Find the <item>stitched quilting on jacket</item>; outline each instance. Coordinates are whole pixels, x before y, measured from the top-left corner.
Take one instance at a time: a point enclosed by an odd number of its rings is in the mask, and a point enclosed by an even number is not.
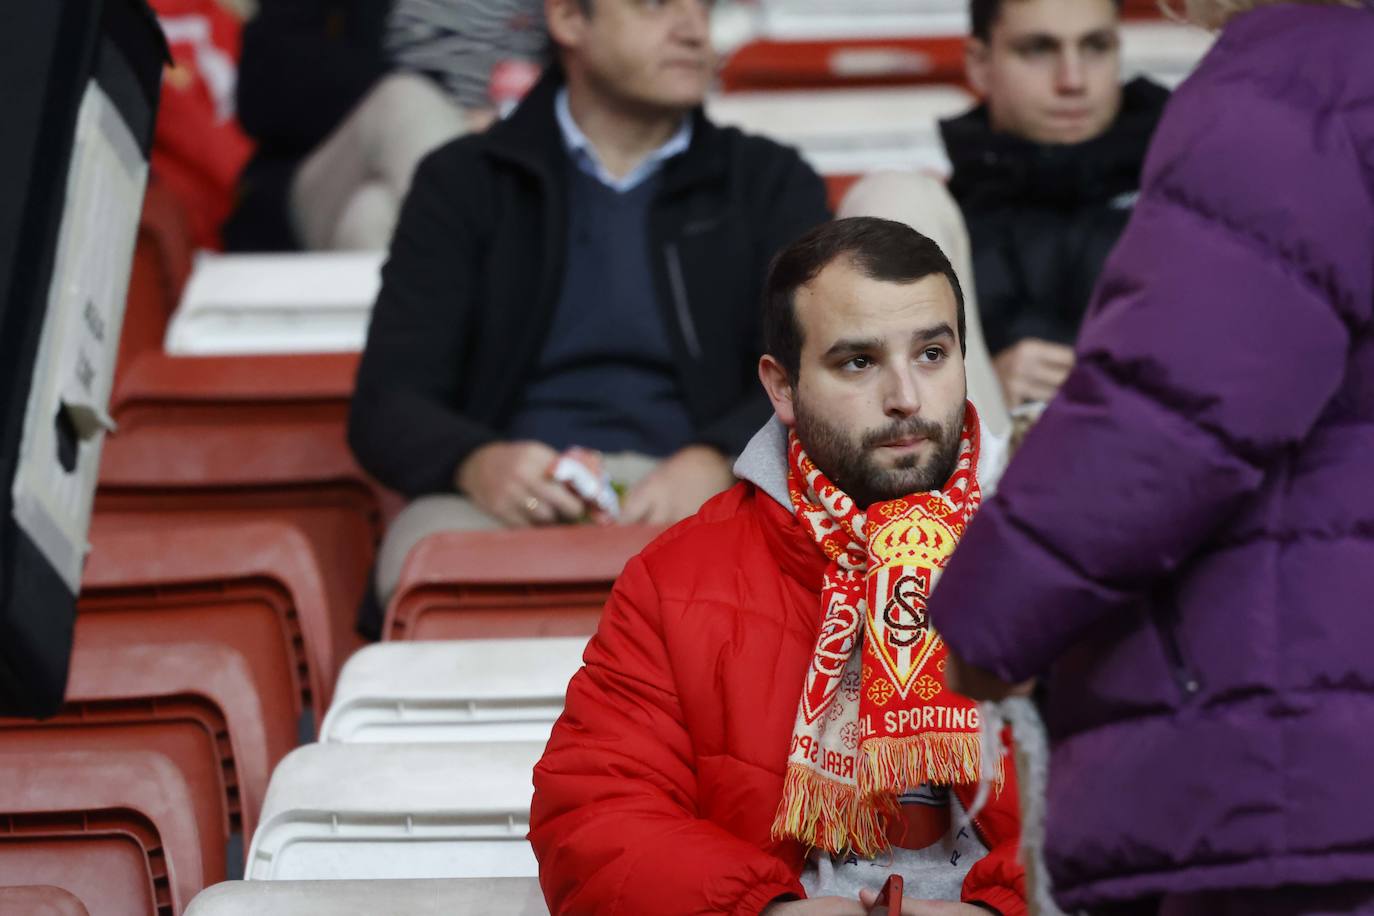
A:
[[[1174,95],[1151,149],[1135,213],[1102,278],[1078,344],[1078,364],[961,542],[931,602],[931,614],[955,652],[1009,680],[1048,676],[1047,717],[1054,745],[1045,854],[1066,908],[1206,889],[1374,881],[1374,796],[1356,778],[1374,767],[1374,444],[1374,9],[1273,5],[1231,21],[1197,71]]]
[[[644,914],[728,913],[753,915],[782,894],[805,896],[800,880],[807,852],[799,843],[774,841],[769,834],[781,797],[789,745],[806,668],[812,659],[821,617],[820,593],[826,558],[786,507],[752,483],[742,482],[706,504],[698,515],[673,528],[628,564],[609,601],[541,763],[537,765],[530,837],[540,861],[540,880],[553,913]],[[988,904],[1005,916],[1024,915],[1024,874],[1017,860],[1019,823],[1014,776],[974,823],[989,851],[964,879],[963,898]],[[956,787],[961,804],[967,807],[976,787]]]

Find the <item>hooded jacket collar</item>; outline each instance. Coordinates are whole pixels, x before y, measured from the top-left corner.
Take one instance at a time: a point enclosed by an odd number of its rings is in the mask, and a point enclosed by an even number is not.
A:
[[[1121,111],[1108,130],[1099,136],[1078,144],[1041,144],[992,130],[985,104],[957,118],[943,121],[939,125],[953,170],[949,185],[952,195],[964,206],[1005,206],[1032,205],[1066,207],[1104,203],[1115,196],[1138,189],[1142,167],[1153,134],[1169,98],[1169,91],[1141,77],[1124,86]]]

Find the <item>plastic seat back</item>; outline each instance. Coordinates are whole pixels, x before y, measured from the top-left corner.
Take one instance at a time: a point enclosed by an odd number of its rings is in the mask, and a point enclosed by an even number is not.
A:
[[[80,728],[83,722],[97,722],[112,728],[121,722],[133,725],[145,722],[196,720],[215,732],[215,756],[224,775],[225,806],[231,818],[240,819],[246,837],[255,829],[270,773],[279,756],[269,743],[260,705],[245,663],[229,649],[214,643],[146,646],[131,646],[86,635],[92,631],[80,622],[68,693],[71,714],[58,720],[66,728]]]
[[[356,352],[362,350],[373,304],[380,288],[380,269],[386,253],[348,251],[281,254],[201,254],[166,330],[165,352],[174,355],[248,355],[278,353]]]
[[[80,899],[62,888],[49,885],[21,885],[0,888],[0,912],[23,914],[30,916],[89,916],[89,912]]]
[[[90,534],[92,546],[83,581],[81,613],[115,615],[129,631],[129,642],[204,640],[208,638],[238,649],[250,667],[272,734],[294,746],[301,713],[312,707],[318,723],[336,665],[334,636],[323,578],[312,544],[297,526],[283,521],[234,517],[200,519],[150,513],[100,513],[95,516]]]
[[[548,916],[548,910],[535,878],[485,878],[481,879],[257,881],[226,882],[202,891],[187,911],[187,916],[298,916],[305,913],[328,913],[334,916]]]
[[[168,916],[178,915],[206,883],[191,793],[180,771],[165,757],[154,751],[65,751],[36,754],[0,750],[0,884],[39,883],[62,886],[92,908],[119,913],[124,905],[118,894],[132,894],[135,901],[152,901],[142,912]]]
[[[566,638],[408,642],[385,642],[364,647],[344,667],[319,740],[337,743],[503,741],[546,741],[554,722],[562,711],[568,682],[580,667],[586,639]]]
[[[412,549],[387,612],[383,638],[416,640],[566,636],[591,636],[612,586],[628,561],[664,530],[657,526],[578,526],[478,532],[443,532],[424,539]]]
[[[245,877],[251,880],[377,878],[534,877],[538,867],[527,839],[533,768],[543,751],[543,742],[491,744],[313,744],[298,749],[279,764],[272,778],[259,827],[251,846]]]

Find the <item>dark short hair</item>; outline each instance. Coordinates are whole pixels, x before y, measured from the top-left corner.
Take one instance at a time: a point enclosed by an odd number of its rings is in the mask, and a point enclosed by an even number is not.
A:
[[[854,217],[827,222],[806,233],[772,259],[764,290],[763,326],[766,351],[779,361],[794,383],[798,377],[803,337],[795,312],[795,291],[812,280],[826,267],[842,257],[848,257],[867,278],[884,282],[911,283],[932,275],[943,275],[952,287],[957,305],[957,332],[961,352],[966,352],[966,326],[963,290],[949,260],[936,243],[904,223],[872,217]]]
[[[970,9],[971,33],[973,37],[985,42],[990,41],[991,31],[999,16],[1004,5],[1007,0],[970,0]],[[1123,0],[1113,0],[1118,12],[1122,9]]]

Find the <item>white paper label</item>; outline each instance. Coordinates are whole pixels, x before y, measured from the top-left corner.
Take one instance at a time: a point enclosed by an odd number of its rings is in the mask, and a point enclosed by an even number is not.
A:
[[[79,111],[51,285],[28,402],[13,489],[15,519],[76,595],[79,589],[104,433],[113,425],[106,415],[148,168],[128,128],[107,95],[93,80],[87,88]],[[69,471],[60,459],[59,412],[70,435],[66,444],[75,463]]]

